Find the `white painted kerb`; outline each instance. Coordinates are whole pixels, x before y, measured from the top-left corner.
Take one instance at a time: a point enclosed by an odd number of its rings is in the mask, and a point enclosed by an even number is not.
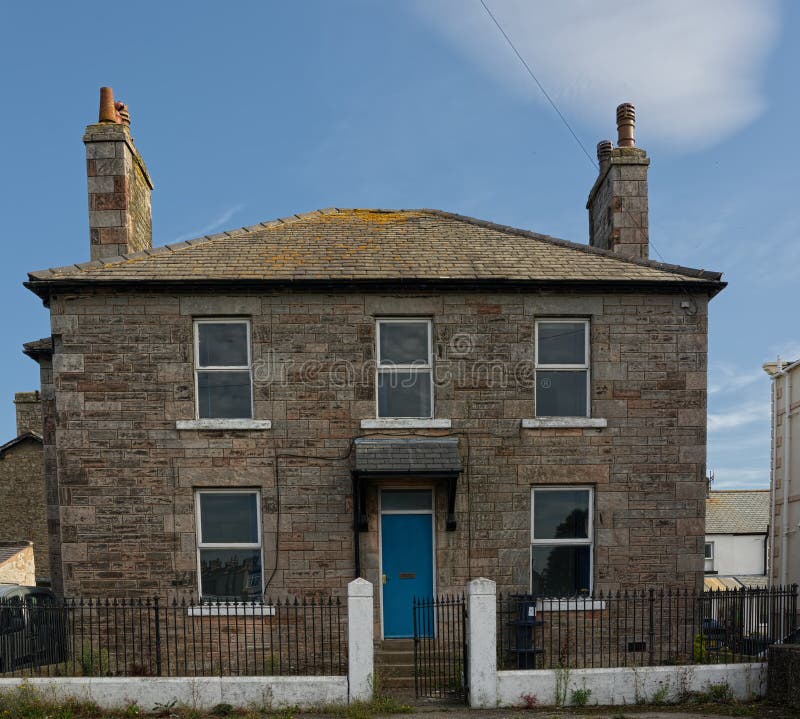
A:
[[[201,677],[164,678],[144,677],[118,678],[35,678],[25,679],[25,684],[39,690],[48,700],[61,701],[70,698],[94,701],[103,709],[123,709],[135,701],[146,712],[154,710],[157,704],[168,705],[173,702],[199,709],[209,709],[221,702],[243,707],[252,706],[268,709],[278,709],[296,706],[307,708],[328,704],[347,704],[347,677]],[[12,690],[22,683],[20,679],[1,678],[0,692]]]

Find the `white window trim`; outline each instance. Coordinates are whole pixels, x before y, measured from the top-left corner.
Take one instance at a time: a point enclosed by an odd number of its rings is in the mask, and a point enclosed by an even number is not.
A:
[[[453,422],[449,419],[402,418],[378,418],[376,419],[362,419],[360,423],[360,429],[450,429]]]
[[[704,544],[704,559],[707,561],[714,561],[714,541],[705,541]],[[705,547],[710,547],[711,553],[710,551],[710,556],[705,556]]]
[[[264,593],[264,569],[262,515],[261,506],[261,492],[257,489],[220,488],[208,489],[195,489],[196,552],[198,597],[203,598],[201,563],[201,550],[227,549],[258,549],[260,555],[261,577],[261,597]],[[202,539],[202,529],[200,497],[205,494],[246,494],[255,495],[257,512],[257,531],[258,543],[204,543]],[[235,602],[244,606],[249,602]]]
[[[594,571],[594,488],[583,485],[558,485],[556,486],[535,486],[531,488],[530,527],[530,542],[529,591],[533,595],[533,554],[532,550],[534,546],[588,546],[590,550],[589,557],[589,583],[587,599],[593,595]],[[586,491],[589,495],[588,520],[587,539],[535,539],[534,534],[534,518],[535,496],[536,492],[557,492],[560,491]],[[546,603],[553,604],[557,603],[559,607],[564,603],[568,605],[564,609],[572,609],[569,603],[575,603],[574,609],[582,609],[582,597],[576,599],[572,598],[552,600],[544,600],[543,605]],[[602,607],[587,607],[591,608],[604,608]]]
[[[433,358],[433,328],[431,319],[422,317],[377,317],[376,321],[375,370],[374,378],[375,382],[375,417],[379,420],[433,420],[435,401],[434,395]],[[378,379],[381,371],[409,371],[413,372],[428,371],[430,375],[430,401],[429,414],[425,417],[382,417],[379,413],[379,404]],[[413,322],[427,324],[428,348],[428,361],[425,365],[418,362],[406,364],[394,363],[385,367],[381,367],[380,342],[381,323],[410,323]]]
[[[220,418],[201,418],[199,408],[199,372],[244,371],[248,372],[250,384],[250,416],[234,419],[252,420],[254,412],[254,396],[252,362],[251,323],[249,319],[243,318],[215,318],[194,319],[193,324],[194,340],[193,344],[194,350],[194,382],[195,404],[195,418],[199,421],[222,419]],[[199,337],[199,328],[200,324],[246,324],[247,365],[227,366],[200,366]]]
[[[538,371],[586,371],[586,413],[577,417],[586,418],[591,418],[591,371],[590,340],[591,329],[590,320],[584,318],[564,317],[552,317],[535,320],[534,355],[534,374],[535,378],[534,387],[534,402],[537,418],[549,418],[549,416],[540,416],[536,396],[536,389],[538,385]],[[585,347],[584,351],[585,357],[585,362],[581,364],[539,364],[539,325],[547,323],[582,323],[585,327]],[[554,419],[565,419],[565,417],[554,417]]]
[[[176,429],[181,430],[270,430],[272,426],[271,420],[239,419],[208,419],[184,420],[176,420]]]

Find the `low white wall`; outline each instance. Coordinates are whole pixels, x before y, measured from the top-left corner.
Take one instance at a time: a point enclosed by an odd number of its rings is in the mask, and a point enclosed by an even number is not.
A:
[[[635,668],[498,671],[497,676],[497,706],[505,707],[526,706],[524,696],[535,697],[538,705],[553,706],[559,703],[557,691],[561,690],[561,701],[569,705],[572,692],[577,689],[591,690],[588,704],[611,705],[623,705],[652,701],[654,697],[666,702],[674,701],[687,692],[708,692],[709,686],[727,683],[735,699],[749,699],[755,696],[764,696],[766,689],[766,664],[750,663],[746,664],[667,666]]]
[[[140,677],[124,678],[36,678],[25,680],[26,684],[42,692],[43,696],[56,700],[72,697],[94,701],[103,709],[124,708],[135,701],[142,709],[150,711],[158,704],[165,705],[174,701],[197,709],[207,709],[221,703],[226,703],[239,707],[260,707],[275,709],[295,706],[306,708],[328,704],[346,704],[348,700],[348,677],[331,677],[201,677],[167,678]],[[0,682],[0,692],[12,690],[21,684],[23,680],[2,678]]]

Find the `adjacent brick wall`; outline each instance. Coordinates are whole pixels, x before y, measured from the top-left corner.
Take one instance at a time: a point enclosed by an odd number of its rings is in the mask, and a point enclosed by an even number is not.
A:
[[[101,292],[53,297],[51,304],[56,349],[53,361],[54,412],[48,412],[45,387],[45,453],[57,473],[48,489],[50,531],[60,532],[64,588],[68,594],[189,594],[197,591],[193,490],[202,487],[258,487],[263,496],[265,568],[271,594],[342,590],[354,574],[349,446],[362,418],[374,417],[374,374],[366,365],[373,357],[375,315],[422,314],[433,317],[439,371],[450,362],[456,378],[437,388],[435,416],[453,419],[453,430],[430,433],[458,435],[466,469],[458,484],[456,532],[445,532],[445,491],[436,488],[437,590],[460,589],[468,577],[487,576],[497,580],[501,592],[528,590],[531,485],[582,484],[596,487],[595,588],[678,585],[700,588],[704,534],[707,298],[695,296],[698,312],[692,316],[680,308],[682,294],[485,294],[395,295],[298,293],[190,296]],[[250,316],[256,366],[255,418],[272,420],[274,429],[264,432],[176,431],[175,420],[193,418],[192,320],[194,316]],[[557,315],[588,317],[592,320],[592,412],[610,422],[606,429],[521,430],[520,419],[535,416],[531,389],[524,382],[532,358],[535,317]],[[378,584],[377,489],[368,494],[369,532],[360,535],[364,575]],[[55,446],[49,445],[48,417],[55,418]],[[458,370],[480,360],[476,372]],[[60,567],[52,572],[60,587]]]
[[[45,493],[42,443],[33,437],[29,437],[9,448],[0,457],[0,541],[10,542],[29,541],[33,542],[39,576],[44,577],[49,576],[49,546],[47,525],[45,517]]]

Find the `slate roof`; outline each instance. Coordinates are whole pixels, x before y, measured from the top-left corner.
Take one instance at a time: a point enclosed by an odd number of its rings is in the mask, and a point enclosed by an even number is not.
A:
[[[26,440],[33,440],[42,443],[43,439],[41,435],[30,431],[26,431],[2,445],[0,445],[0,459],[2,459],[8,450]]]
[[[766,589],[768,584],[766,575],[748,575],[726,576],[709,575],[704,577],[704,591],[723,591],[731,589],[740,589],[749,588]]]
[[[457,438],[359,438],[354,441],[355,463],[355,470],[362,474],[415,474],[438,473],[460,473],[463,469],[459,452]]]
[[[725,491],[712,491],[706,501],[706,534],[758,534],[767,532],[769,521],[769,490],[729,490]]]
[[[17,554],[31,546],[31,542],[22,541],[20,542],[4,542],[0,543],[0,565],[1,565],[13,558]]]
[[[377,210],[329,208],[114,258],[29,273],[27,286],[41,293],[51,284],[95,282],[179,282],[196,281],[309,282],[452,281],[669,283],[707,287],[714,292],[722,290],[721,274],[650,261],[630,260],[597,248],[437,210]]]
[[[23,344],[23,353],[38,361],[39,357],[44,354],[51,354],[53,350],[52,337],[48,337],[28,342]]]

